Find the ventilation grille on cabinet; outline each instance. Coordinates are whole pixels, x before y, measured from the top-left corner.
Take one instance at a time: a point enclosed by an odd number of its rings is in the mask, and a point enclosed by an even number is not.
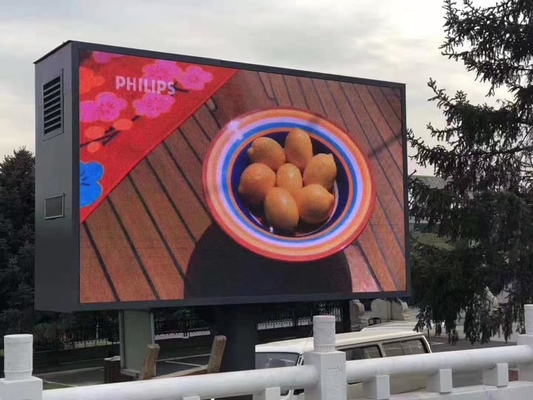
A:
[[[65,216],[64,210],[65,202],[65,198],[64,194],[60,194],[62,195],[58,195],[45,198],[45,208],[44,215],[45,219],[50,219],[61,218]]]
[[[63,113],[62,90],[62,80],[60,75],[43,85],[43,121],[44,133],[45,135],[63,129]]]

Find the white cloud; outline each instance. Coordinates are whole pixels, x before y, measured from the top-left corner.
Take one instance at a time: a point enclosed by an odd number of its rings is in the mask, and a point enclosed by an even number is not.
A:
[[[24,100],[19,96],[11,94],[0,81],[0,125],[1,129],[0,140],[0,155],[10,154],[14,149],[24,146],[33,151],[34,149],[34,110],[33,103]]]
[[[338,0],[331,2],[320,0],[197,0],[193,1],[93,0],[60,0],[11,2],[6,8],[1,0],[3,9],[0,18],[0,60],[2,67],[0,74],[0,155],[11,152],[13,148],[23,145],[33,149],[33,61],[66,40],[71,39],[239,61],[402,82],[407,84],[408,124],[416,133],[425,134],[425,126],[429,120],[439,124],[443,119],[435,106],[426,101],[431,95],[426,83],[429,77],[436,78],[440,85],[454,91],[461,88],[471,95],[473,101],[483,100],[487,87],[473,81],[474,76],[466,72],[463,66],[441,56],[438,48],[444,39],[442,2],[422,0],[399,1],[395,0]],[[491,5],[490,0],[480,0]]]

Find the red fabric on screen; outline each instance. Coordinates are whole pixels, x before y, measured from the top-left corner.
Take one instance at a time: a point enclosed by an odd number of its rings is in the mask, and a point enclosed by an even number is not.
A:
[[[80,65],[80,123],[81,223],[85,220],[138,163],[142,160],[200,107],[235,74],[236,70],[216,67],[89,51]]]

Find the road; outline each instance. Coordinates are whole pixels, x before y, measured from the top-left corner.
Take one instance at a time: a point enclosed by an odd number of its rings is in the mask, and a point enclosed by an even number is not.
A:
[[[103,367],[92,367],[67,371],[55,372],[36,375],[48,383],[67,386],[85,386],[99,384],[103,383],[104,379],[104,372]],[[157,375],[165,375],[171,373],[185,370],[200,366],[207,365],[209,354],[200,354],[198,355],[172,358],[159,360],[157,364]]]
[[[449,345],[446,338],[433,338],[432,343],[432,348],[433,352],[442,352],[458,350],[464,350],[480,348],[486,348],[517,345],[516,343],[497,341],[492,341],[483,345],[478,344],[472,345],[468,342],[462,339],[455,345]],[[467,372],[454,372],[452,375],[453,383],[453,387],[461,387],[482,384],[482,371],[469,371]]]

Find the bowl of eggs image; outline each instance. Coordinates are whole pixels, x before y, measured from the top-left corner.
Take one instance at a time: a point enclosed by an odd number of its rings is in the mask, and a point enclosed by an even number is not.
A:
[[[255,253],[271,259],[292,262],[314,261],[333,255],[355,241],[368,224],[375,203],[375,186],[369,164],[364,154],[349,135],[324,117],[307,111],[289,108],[274,108],[254,111],[235,118],[222,128],[211,144],[203,165],[203,187],[206,203],[212,216],[225,233],[242,246]]]

